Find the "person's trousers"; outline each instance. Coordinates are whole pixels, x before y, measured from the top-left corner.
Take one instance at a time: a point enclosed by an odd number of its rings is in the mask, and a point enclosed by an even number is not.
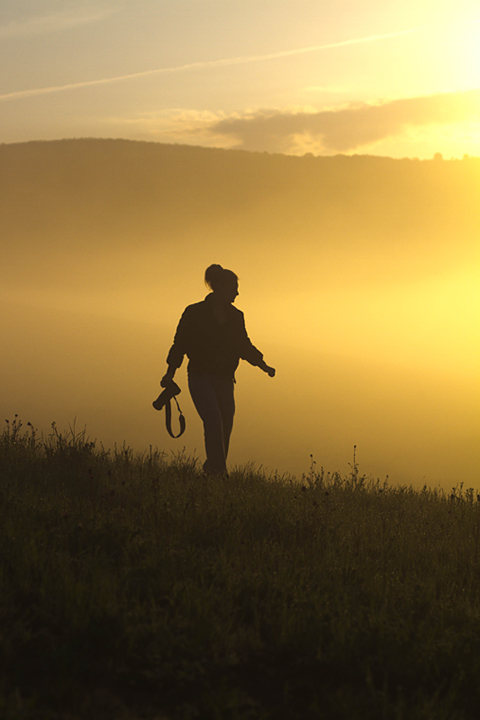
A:
[[[205,471],[214,474],[226,474],[226,463],[235,410],[234,391],[234,380],[228,377],[213,375],[193,375],[189,374],[188,381],[190,393],[195,407],[203,422],[206,454],[206,462],[203,467]]]

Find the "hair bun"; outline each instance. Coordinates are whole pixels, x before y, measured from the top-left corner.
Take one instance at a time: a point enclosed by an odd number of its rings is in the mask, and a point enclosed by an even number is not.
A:
[[[237,275],[233,272],[231,270],[225,269],[219,264],[213,264],[208,267],[205,273],[205,284],[214,291],[232,281],[238,281]]]
[[[219,264],[212,264],[206,269],[205,274],[205,283],[213,289],[213,286],[221,282],[224,271],[223,267]]]

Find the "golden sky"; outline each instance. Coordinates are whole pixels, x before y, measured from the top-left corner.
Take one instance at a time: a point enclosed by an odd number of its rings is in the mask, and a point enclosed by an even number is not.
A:
[[[477,0],[223,0],[9,0],[3,0],[0,21],[0,103],[2,116],[0,143],[73,137],[116,137],[297,154],[367,154],[427,158],[440,151],[446,158],[480,154],[480,7]]]

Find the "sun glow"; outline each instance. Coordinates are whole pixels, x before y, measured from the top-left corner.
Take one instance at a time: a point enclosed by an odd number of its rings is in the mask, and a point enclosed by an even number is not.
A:
[[[464,27],[456,43],[457,69],[459,85],[463,89],[478,87],[480,83],[480,21],[476,21],[471,25]],[[476,110],[478,116],[479,109],[477,105]]]
[[[296,320],[290,331],[293,344],[300,342],[301,338],[307,336],[318,338],[319,346],[331,352],[419,368],[441,369],[459,376],[469,375],[479,379],[480,341],[478,330],[480,323],[480,267],[448,275],[410,283],[400,283],[390,286],[343,288],[340,296],[337,290],[299,293],[285,299],[285,311],[293,312]],[[304,322],[297,322],[300,317],[305,317]],[[307,306],[308,314],[303,311]]]
[[[427,84],[424,88],[424,92],[457,93],[480,88],[480,19],[464,17],[457,22],[443,23],[424,28],[422,36],[422,45],[418,48],[419,52],[410,59],[408,79],[412,78],[416,72]],[[456,110],[463,121],[466,117],[472,121],[480,119],[479,100],[472,95],[465,95],[464,103],[458,102]],[[440,115],[439,122],[443,121]]]

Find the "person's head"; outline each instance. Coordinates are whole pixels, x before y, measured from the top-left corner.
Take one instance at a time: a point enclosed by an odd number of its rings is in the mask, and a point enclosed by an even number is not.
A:
[[[220,265],[214,264],[207,268],[205,275],[205,283],[219,298],[227,302],[232,303],[238,295],[238,276],[232,271],[224,268]]]

